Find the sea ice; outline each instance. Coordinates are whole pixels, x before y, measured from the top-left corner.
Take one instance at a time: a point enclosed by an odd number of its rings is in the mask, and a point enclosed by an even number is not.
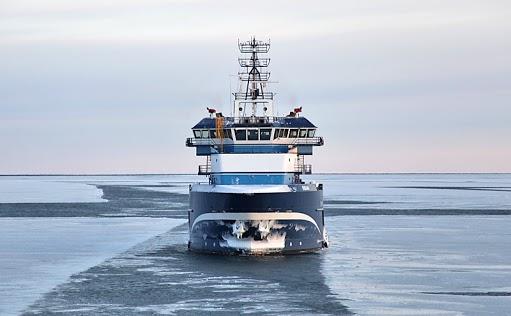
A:
[[[0,203],[57,203],[80,202],[105,202],[102,198],[103,191],[92,185],[85,183],[66,181],[66,178],[62,177],[41,176],[37,177],[30,176],[24,177],[15,177],[5,176],[0,178]]]
[[[185,221],[175,219],[161,218],[157,219],[153,218],[0,218],[0,315],[15,315],[32,303],[41,295],[61,283],[65,282],[69,276],[101,263],[106,259],[125,251],[131,247],[153,236],[171,229]]]

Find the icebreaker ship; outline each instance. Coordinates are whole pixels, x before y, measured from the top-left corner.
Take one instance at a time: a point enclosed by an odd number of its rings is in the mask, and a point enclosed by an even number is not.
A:
[[[284,116],[275,115],[273,103],[274,93],[267,91],[270,75],[267,69],[270,59],[262,56],[269,52],[270,44],[254,39],[238,44],[242,56],[239,60],[240,69],[239,76],[240,90],[233,94],[233,116],[225,116],[213,109],[208,108],[209,115],[201,120],[192,128],[193,136],[185,141],[188,147],[195,147],[197,156],[204,156],[206,163],[198,166],[198,174],[207,176],[207,182],[190,185],[188,218],[189,222],[189,249],[193,251],[224,254],[250,254],[295,253],[315,251],[329,245],[324,222],[323,197],[323,185],[316,183],[305,183],[299,176],[312,173],[311,165],[305,163],[305,158],[313,155],[313,147],[324,145],[323,138],[316,135],[317,127],[302,115],[302,108],[295,108]]]

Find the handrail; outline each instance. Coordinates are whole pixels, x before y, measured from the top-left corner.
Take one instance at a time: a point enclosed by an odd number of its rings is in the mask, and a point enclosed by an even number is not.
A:
[[[248,121],[252,123],[258,123],[262,121],[270,123],[282,123],[290,120],[303,118],[301,116],[297,116],[293,117],[289,116],[242,116],[238,117],[228,116],[224,116],[224,122],[228,125],[227,123],[236,123]],[[240,97],[244,97],[246,93],[242,92],[238,92],[235,94],[233,93],[234,96],[238,95]],[[264,94],[265,98],[268,96],[266,93],[271,93],[266,91]],[[252,97],[249,93],[247,97]],[[274,97],[276,93],[272,93]],[[209,118],[212,120],[215,118]],[[249,100],[251,99],[246,99]]]
[[[222,143],[218,137],[218,143],[215,138],[187,138],[186,141],[186,147],[205,146],[210,146],[222,144]]]
[[[236,100],[251,100],[253,97],[250,93],[240,92],[235,92],[234,95]],[[274,93],[270,92],[264,92],[257,95],[257,99],[273,99],[274,95]]]
[[[270,77],[270,73],[266,72],[259,72],[259,73],[254,76],[256,77],[255,79],[253,74],[249,73],[245,73],[239,72],[241,73],[238,73],[240,81],[268,81]]]
[[[295,166],[294,171],[295,173],[306,174],[312,174],[312,165],[310,164],[299,164]],[[198,175],[210,175],[212,171],[210,163],[206,165],[199,165],[198,168]]]
[[[270,45],[267,43],[261,43],[263,42],[257,43],[256,43],[255,47],[253,44],[249,42],[244,42],[246,43],[239,43],[238,45],[241,53],[250,53],[254,52],[259,53],[266,53],[269,51]]]
[[[257,141],[258,143],[247,141],[241,141],[232,143],[235,145],[298,145],[307,145],[320,146],[324,145],[323,137],[313,137],[311,138],[276,138],[281,141],[275,142],[273,140],[267,141]],[[222,144],[220,138],[186,138],[186,147],[205,146],[210,146]]]
[[[296,142],[293,144],[302,145],[316,145],[320,146],[324,145],[324,142],[323,137],[319,136],[315,137],[309,138],[296,138]]]
[[[207,175],[211,174],[211,165],[199,165],[198,168],[198,175]]]
[[[303,174],[312,174],[312,165],[310,164],[305,164],[301,163],[303,164],[297,164],[295,167],[295,172]]]
[[[238,58],[239,63],[241,67],[268,67],[268,66],[270,62],[270,58],[259,58],[254,60],[250,58]]]

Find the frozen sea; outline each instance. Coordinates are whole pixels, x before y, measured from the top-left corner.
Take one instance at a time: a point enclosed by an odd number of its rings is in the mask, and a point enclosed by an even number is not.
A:
[[[0,315],[98,315],[249,314],[396,315],[511,315],[511,174],[329,174],[309,176],[305,180],[324,183],[326,222],[332,247],[314,254],[285,256],[249,257],[199,255],[186,251],[187,232],[186,217],[188,184],[206,179],[190,175],[88,176],[0,176]]]

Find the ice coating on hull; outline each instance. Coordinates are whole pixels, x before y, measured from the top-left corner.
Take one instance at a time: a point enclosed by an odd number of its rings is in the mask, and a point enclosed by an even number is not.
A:
[[[242,238],[235,238],[229,235],[223,237],[224,241],[220,242],[221,247],[227,247],[231,248],[235,250],[243,251],[251,253],[267,253],[280,252],[284,249],[285,245],[285,233],[280,234],[278,233],[274,233],[267,235],[263,240],[255,240],[254,237]]]
[[[321,230],[312,223],[307,221],[299,220],[256,220],[252,221],[230,220],[218,221],[202,221],[196,225],[190,235],[190,249],[204,252],[233,253],[258,254],[268,254],[311,251],[320,249],[324,246]]]

